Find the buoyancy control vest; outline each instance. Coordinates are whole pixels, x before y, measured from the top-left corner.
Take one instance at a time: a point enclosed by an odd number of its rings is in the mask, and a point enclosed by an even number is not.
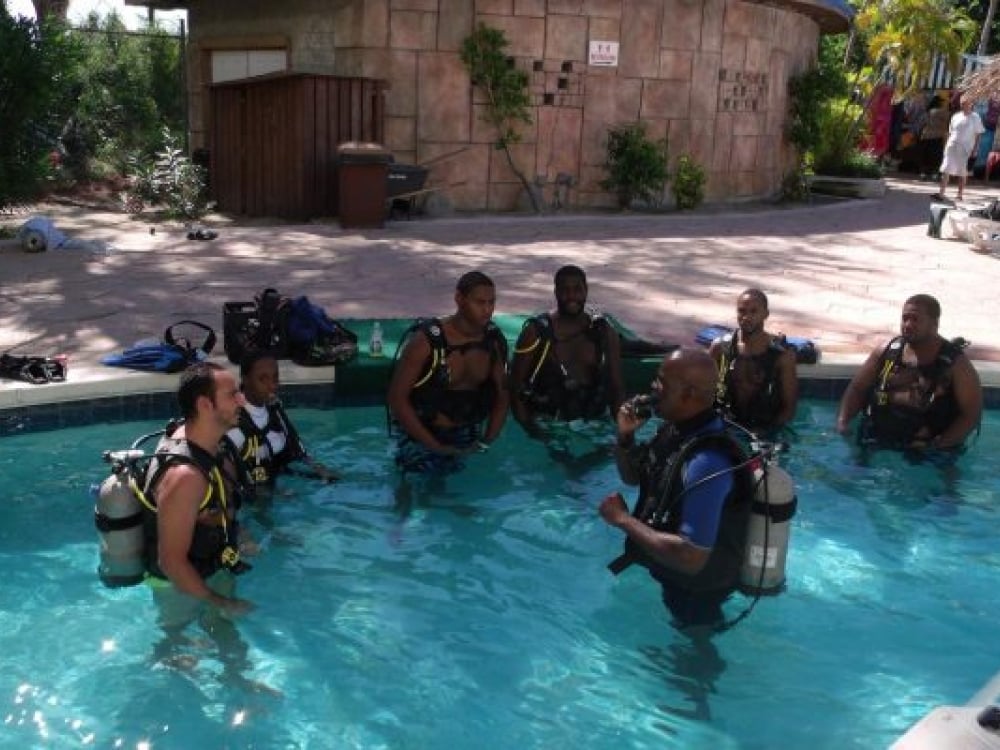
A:
[[[158,446],[147,468],[144,486],[134,481],[132,488],[143,507],[143,525],[145,541],[145,560],[147,573],[158,578],[166,578],[158,564],[157,500],[156,495],[158,486],[168,468],[180,464],[192,465],[204,475],[208,484],[205,495],[199,505],[199,515],[193,533],[187,558],[201,577],[205,579],[221,568],[226,567],[238,572],[241,566],[238,549],[238,530],[236,520],[230,518],[227,490],[218,459],[189,441],[165,436]]]
[[[669,429],[661,429],[649,444],[643,446],[644,451],[639,460],[640,491],[634,514],[637,518],[659,531],[678,533],[686,500],[682,475],[685,465],[695,454],[714,449],[727,455],[733,467],[733,485],[724,502],[716,540],[705,567],[693,576],[667,568],[645,557],[632,545],[631,553],[661,583],[677,588],[697,592],[731,590],[738,584],[746,546],[748,522],[752,508],[754,489],[753,474],[746,455],[738,443],[724,432],[712,432],[681,436]]]
[[[717,401],[726,414],[739,424],[751,429],[760,429],[772,426],[782,406],[782,393],[778,361],[786,350],[783,346],[772,338],[766,350],[758,355],[738,355],[738,332],[726,334],[722,339],[723,346],[719,366],[719,378],[717,386]],[[748,362],[754,373],[757,387],[751,399],[745,404],[738,403],[735,397],[737,389],[735,382],[737,360]]]
[[[599,314],[591,314],[589,327],[582,334],[595,347],[596,362],[590,383],[578,383],[570,374],[556,352],[556,339],[552,316],[547,312],[526,320],[522,331],[532,325],[536,333],[536,341],[524,350],[515,350],[515,355],[535,352],[528,376],[522,387],[521,396],[533,412],[564,420],[600,418],[608,413],[607,388],[607,351],[608,321]]]
[[[409,399],[421,421],[426,425],[432,425],[439,413],[458,425],[478,424],[487,418],[497,396],[493,379],[488,377],[476,390],[455,390],[450,388],[451,381],[448,357],[451,353],[478,349],[487,352],[490,358],[491,367],[499,361],[507,364],[507,343],[502,331],[492,322],[488,323],[481,339],[457,345],[449,345],[445,336],[443,324],[438,318],[417,320],[402,336],[394,358],[394,363],[409,336],[419,332],[428,339],[431,350],[425,371],[413,386]]]
[[[259,427],[246,409],[240,409],[238,428],[243,433],[244,441],[242,446],[234,446],[238,452],[241,463],[252,483],[256,486],[273,487],[277,476],[288,464],[307,455],[298,435],[279,401],[267,405],[267,421],[263,427]],[[278,433],[284,436],[284,446],[276,452],[269,436],[273,433]]]
[[[951,376],[952,367],[962,351],[961,344],[944,340],[934,361],[924,366],[915,366],[903,362],[905,343],[902,337],[896,337],[884,348],[877,365],[877,374],[859,430],[859,440],[863,443],[873,443],[887,447],[902,448],[913,442],[917,433],[926,428],[930,431],[929,438],[940,434],[954,421],[959,411]],[[905,399],[896,399],[895,394],[907,393]]]

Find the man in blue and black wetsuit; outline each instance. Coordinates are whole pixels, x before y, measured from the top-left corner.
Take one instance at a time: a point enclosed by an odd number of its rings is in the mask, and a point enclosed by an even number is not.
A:
[[[604,317],[586,312],[588,290],[586,275],[578,266],[568,265],[557,270],[554,278],[555,310],[532,318],[526,322],[516,345],[511,372],[512,412],[531,435],[538,417],[564,421],[613,418],[622,402],[624,389],[621,371],[619,335]]]
[[[760,289],[750,288],[741,293],[737,300],[737,331],[714,340],[709,351],[719,368],[718,401],[726,415],[745,428],[756,431],[773,431],[787,424],[794,418],[798,397],[798,387],[795,352],[781,345],[764,327],[769,311],[767,296]]]
[[[948,341],[937,333],[942,308],[931,295],[920,294],[909,298],[902,309],[900,335],[872,351],[849,385],[841,401],[836,426],[840,434],[846,434],[855,415],[864,411],[858,439],[864,444],[907,451],[958,451],[966,438],[980,423],[983,403],[982,391],[978,374],[959,343]]]
[[[724,432],[724,423],[714,407],[717,369],[709,353],[700,350],[680,349],[663,360],[652,388],[658,396],[656,408],[665,423],[648,443],[635,444],[635,432],[646,420],[636,414],[630,402],[622,406],[617,417],[617,465],[623,482],[640,487],[635,514],[631,514],[620,493],[608,496],[599,507],[604,521],[627,534],[626,553],[610,566],[615,574],[634,562],[645,566],[662,587],[663,600],[679,626],[713,626],[723,622],[722,604],[737,586],[743,559],[752,494],[752,475],[740,446]]]
[[[507,345],[502,333],[492,321],[496,298],[495,288],[491,279],[478,270],[463,275],[458,281],[455,294],[456,312],[447,318],[420,321],[404,344],[389,385],[387,403],[398,433],[396,462],[404,472],[447,474],[463,468],[462,457],[476,450],[482,450],[496,439],[504,424],[509,404],[506,376]]]

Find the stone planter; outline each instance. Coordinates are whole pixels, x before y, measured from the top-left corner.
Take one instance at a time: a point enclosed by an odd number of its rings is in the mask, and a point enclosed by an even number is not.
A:
[[[884,178],[864,178],[838,177],[823,175],[810,175],[805,178],[811,191],[817,193],[855,198],[880,198],[885,195],[887,188]]]

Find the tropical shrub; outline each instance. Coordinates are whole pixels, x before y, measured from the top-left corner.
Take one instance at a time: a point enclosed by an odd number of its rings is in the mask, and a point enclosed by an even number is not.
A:
[[[647,137],[644,123],[629,123],[612,128],[608,133],[605,169],[609,176],[600,182],[601,187],[616,194],[619,207],[625,210],[636,201],[652,205],[659,205],[668,179],[668,148],[666,139],[654,141]]]

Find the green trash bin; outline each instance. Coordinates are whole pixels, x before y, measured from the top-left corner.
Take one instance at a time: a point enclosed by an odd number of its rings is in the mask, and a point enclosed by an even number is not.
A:
[[[338,188],[338,215],[341,226],[345,228],[380,228],[384,226],[386,215],[388,166],[391,158],[389,153],[382,145],[374,143],[346,142],[338,145],[337,160]]]

